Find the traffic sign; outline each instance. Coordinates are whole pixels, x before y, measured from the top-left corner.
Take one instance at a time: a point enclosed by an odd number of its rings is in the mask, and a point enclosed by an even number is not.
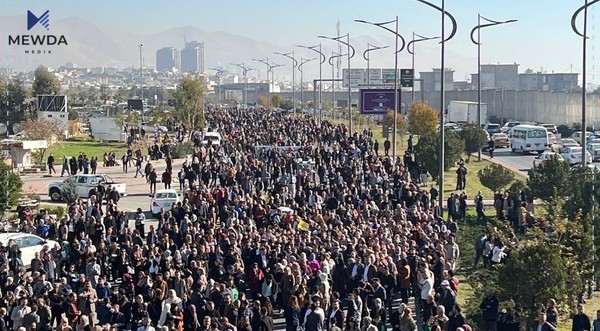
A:
[[[401,78],[400,76],[401,83],[401,87],[411,87],[411,89],[414,85],[414,70],[412,69],[401,69]]]

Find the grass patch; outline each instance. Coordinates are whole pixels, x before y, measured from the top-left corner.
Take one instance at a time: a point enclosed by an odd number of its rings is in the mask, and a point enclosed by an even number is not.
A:
[[[492,164],[492,163],[486,160],[478,161],[472,157],[470,162],[465,164],[467,171],[466,188],[465,190],[470,197],[474,197],[481,190],[484,199],[493,199],[495,193],[483,186],[480,181],[478,175],[479,170],[480,170]],[[455,192],[457,181],[456,169],[459,167],[455,166],[445,173],[444,182],[444,192],[446,193]],[[526,181],[526,177],[515,172],[515,180],[519,180]]]
[[[101,142],[85,140],[73,140],[71,141],[63,141],[55,144],[46,151],[46,156],[50,156],[50,153],[54,154],[55,158],[60,161],[63,156],[77,157],[81,152],[85,153],[88,157],[97,157],[100,162],[102,161],[104,153],[111,152],[115,152],[119,159],[127,150],[126,144],[115,142]]]

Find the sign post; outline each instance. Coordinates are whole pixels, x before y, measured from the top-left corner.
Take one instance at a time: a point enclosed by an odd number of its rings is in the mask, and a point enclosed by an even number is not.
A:
[[[401,73],[400,77],[401,87],[408,88],[414,88],[414,73],[413,69],[401,69]]]

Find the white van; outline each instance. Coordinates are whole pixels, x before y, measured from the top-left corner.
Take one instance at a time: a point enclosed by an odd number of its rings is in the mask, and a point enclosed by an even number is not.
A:
[[[212,146],[213,145],[219,146],[221,143],[221,135],[217,132],[205,132],[203,136],[202,143],[204,145],[208,145],[209,140],[210,141]]]
[[[533,152],[543,153],[550,144],[547,129],[541,126],[529,125],[516,125],[510,131],[510,145],[512,152],[519,152],[523,154]]]

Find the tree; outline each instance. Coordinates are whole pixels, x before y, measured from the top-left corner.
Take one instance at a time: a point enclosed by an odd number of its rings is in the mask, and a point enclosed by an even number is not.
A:
[[[566,162],[558,160],[558,158],[554,157],[553,158],[541,166],[533,167],[529,172],[529,177],[527,180],[527,186],[530,188],[532,196],[546,201],[553,196],[556,190],[559,196],[564,197],[568,196],[571,191],[572,183],[570,182],[571,174],[571,170],[569,166]]]
[[[60,83],[54,74],[50,73],[47,68],[43,66],[39,66],[34,73],[34,80],[32,88],[34,96],[39,95],[56,95],[60,93],[61,89]]]
[[[398,114],[396,118],[397,128],[396,126],[397,132],[397,133],[400,137],[400,141],[404,141],[404,137],[406,133],[407,129],[406,124],[406,118],[404,115]],[[393,111],[389,111],[383,118],[382,124],[385,126],[389,127],[392,134],[393,135],[394,113]]]
[[[22,81],[16,77],[8,82],[4,77],[0,77],[0,91],[5,91],[8,93],[0,93],[0,122],[3,123],[9,122],[10,123],[20,123],[24,118],[26,107],[25,101],[27,94]],[[7,116],[7,111],[8,113],[8,119]]]
[[[65,181],[63,186],[61,192],[62,199],[68,203],[69,204],[76,201],[79,197],[78,191],[77,184],[73,178],[70,178]]]
[[[259,96],[257,99],[258,104],[264,108],[268,108],[269,106],[269,102],[268,98],[263,96]]]
[[[0,210],[3,211],[9,209],[16,204],[18,200],[21,196],[22,182],[19,176],[11,171],[12,170],[8,165],[3,162],[0,162],[0,190],[3,194],[0,194]]]
[[[567,274],[564,257],[560,254],[561,246],[550,244],[545,241],[532,240],[523,243],[517,249],[512,251],[506,263],[499,271],[500,286],[503,292],[508,298],[512,298],[521,305],[524,311],[523,316],[536,316],[540,305],[544,304],[550,297],[562,302],[568,297]]]
[[[189,76],[187,76],[181,79],[174,94],[175,106],[175,117],[189,129],[190,134],[192,134],[194,128],[203,128],[205,124],[204,113],[204,98],[205,90],[201,81],[196,78]]]
[[[422,102],[418,102],[410,105],[408,116],[408,128],[411,133],[418,135],[424,135],[435,130],[439,122],[438,113],[435,109],[426,103]]]
[[[465,141],[465,151],[467,154],[467,162],[469,162],[471,154],[477,152],[484,146],[487,141],[487,136],[484,130],[480,128],[475,125],[468,125],[459,132],[460,137]]]
[[[415,147],[415,160],[428,171],[436,181],[439,175],[439,159],[440,143],[439,136],[435,131],[431,131],[430,133],[420,136],[417,144]],[[445,131],[445,154],[444,171],[448,171],[460,158],[464,150],[464,142],[457,133],[449,131]]]
[[[70,109],[68,113],[68,120],[77,120],[79,115],[76,109]]]
[[[488,188],[494,192],[496,192],[505,187],[509,185],[514,179],[514,173],[501,165],[497,164],[492,164],[478,171],[478,176],[482,185]]]
[[[273,94],[271,97],[271,106],[274,108],[279,108],[281,104],[282,100],[282,96],[279,94]]]
[[[62,132],[64,132],[65,128],[63,128],[62,123],[57,120],[53,120],[39,119],[34,120],[30,120],[23,122],[21,126],[24,138],[31,140],[45,140],[49,147],[55,139],[57,140],[63,137]],[[42,149],[40,156],[40,163],[43,163],[44,158],[46,149]]]

